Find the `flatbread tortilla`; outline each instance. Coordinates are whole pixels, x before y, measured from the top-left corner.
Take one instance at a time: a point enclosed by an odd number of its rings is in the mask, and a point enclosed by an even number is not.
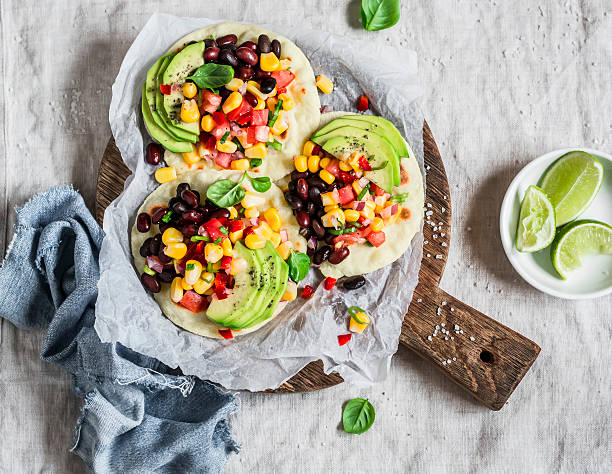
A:
[[[197,190],[204,200],[206,191],[211,184],[220,179],[229,179],[237,182],[242,175],[242,171],[224,171],[208,170],[204,172],[196,171],[187,172],[174,181],[161,185],[149,195],[136,213],[149,212],[152,207],[158,205],[167,205],[170,199],[176,195],[176,187],[182,182],[189,183],[192,189]],[[170,298],[170,283],[161,283],[162,289],[159,293],[153,295],[165,316],[178,326],[190,332],[203,336],[213,338],[223,338],[217,331],[221,328],[206,317],[205,312],[196,314],[173,302]],[[270,190],[261,194],[266,197],[266,202],[261,208],[275,207],[281,216],[283,227],[287,229],[289,238],[293,243],[296,251],[306,252],[306,243],[303,237],[299,235],[299,227],[290,209],[286,204],[281,190],[273,184]],[[145,260],[138,251],[146,239],[155,236],[158,231],[157,226],[151,226],[151,230],[146,233],[139,232],[134,224],[131,233],[131,248],[136,270],[140,274],[145,265]],[[237,335],[247,334],[254,331],[268,323],[280,313],[285,304],[281,302],[278,306],[273,316],[258,325],[240,331],[232,330]],[[242,183],[246,190],[256,193],[246,178]]]

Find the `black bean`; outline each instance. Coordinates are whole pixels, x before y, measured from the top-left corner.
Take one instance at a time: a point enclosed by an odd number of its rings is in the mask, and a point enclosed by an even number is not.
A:
[[[296,215],[296,219],[300,227],[309,227],[310,225],[310,218],[309,214],[305,211],[304,210],[300,210]]]
[[[167,213],[168,209],[164,208],[159,208],[153,213],[152,218],[152,223],[155,224],[159,224],[159,223],[165,214]]]
[[[157,234],[156,236],[151,239],[149,246],[149,255],[156,255],[159,253],[161,246],[162,241],[161,238],[161,234]]]
[[[291,174],[291,179],[292,181],[296,181],[300,179],[307,179],[308,177],[308,173],[306,172],[300,172],[296,170],[293,170]]]
[[[271,50],[280,60],[281,54],[281,44],[279,40],[275,39],[271,41]]]
[[[157,256],[159,256],[158,257],[162,264],[166,264],[172,262],[172,258],[166,255],[163,248],[161,248]]]
[[[180,230],[184,237],[189,239],[190,238],[198,233],[198,226],[192,223],[182,225]]]
[[[146,273],[143,273],[140,278],[143,286],[146,290],[152,293],[157,293],[161,290],[161,286],[155,277]]]
[[[254,51],[249,48],[245,47],[241,47],[237,49],[235,54],[237,58],[245,64],[249,66],[255,66],[258,61],[258,56]]]
[[[204,205],[208,210],[209,208],[209,212],[211,212],[217,209],[219,209],[219,207],[207,198],[205,201]]]
[[[220,208],[220,209],[213,211],[210,216],[212,218],[220,219],[221,218],[229,218],[231,214],[229,210],[225,208]]]
[[[315,175],[307,179],[308,182],[310,187],[315,187],[321,191],[321,192],[326,190],[327,188],[327,183],[324,182],[319,176]]]
[[[194,223],[201,223],[204,219],[203,214],[198,211],[194,209],[190,210],[188,210],[182,213],[181,218],[187,222]]]
[[[237,36],[234,34],[228,34],[216,39],[216,41],[219,46],[220,47],[224,45],[230,44],[235,45],[237,41]]]
[[[301,210],[303,206],[303,202],[296,196],[292,194],[287,192],[284,196],[287,203],[292,209],[297,210]]]
[[[222,49],[219,53],[219,55],[218,59],[221,64],[229,65],[233,67],[237,67],[238,65],[238,61],[236,57],[232,51],[228,49]]]
[[[309,239],[311,236],[312,238],[312,230],[308,227],[304,227],[300,229],[299,234],[306,239]]]
[[[194,192],[190,190],[183,190],[181,194],[181,198],[184,203],[189,207],[191,208],[195,208],[199,205],[199,201],[198,198]]]
[[[255,80],[260,81],[268,77],[272,77],[272,72],[268,71],[262,71],[261,69],[257,68],[254,71],[254,76]]]
[[[175,277],[176,276],[176,272],[172,270],[165,270],[163,271],[157,275],[157,278],[162,282],[167,283],[171,283]]]
[[[149,231],[151,226],[151,218],[149,214],[144,212],[140,213],[137,217],[137,228],[139,232],[144,233]]]
[[[144,241],[139,250],[139,254],[144,258],[145,258],[151,254],[151,249],[150,245],[153,238],[149,237]]]
[[[246,92],[243,97],[244,101],[245,99],[247,103],[253,107],[254,107],[257,105],[258,101],[257,97],[256,97],[252,94],[250,92]]]
[[[321,192],[319,188],[313,186],[309,188],[308,197],[309,201],[310,201],[315,204],[320,205],[321,203],[321,197],[320,199]]]
[[[332,234],[328,233],[326,233],[324,237],[324,241],[328,244],[330,245],[334,244],[334,239],[336,236]]]
[[[250,49],[255,52],[257,51],[257,45],[255,42],[251,41],[245,41],[239,46],[241,47],[245,47]]]
[[[180,202],[180,199],[178,197],[174,197],[170,199],[168,203],[168,208],[171,209],[172,209],[175,203]]]
[[[173,226],[169,223],[163,222],[163,221],[158,224],[159,228],[159,230],[162,234],[169,228]]]
[[[189,190],[191,189],[189,183],[183,182],[179,184],[176,189],[176,197],[179,198],[180,198],[181,194],[184,190]]]
[[[161,162],[162,158],[162,150],[160,145],[156,143],[150,143],[147,147],[145,157],[145,161],[152,165],[157,165]]]
[[[304,201],[308,200],[308,185],[305,179],[300,179],[297,181],[297,185],[296,189],[298,197],[299,197]]]
[[[313,257],[313,263],[319,265],[328,259],[331,253],[332,253],[332,249],[329,245],[325,245],[325,246],[320,247],[315,253]]]
[[[213,47],[217,47],[218,46],[216,42],[213,38],[208,38],[204,40],[205,46],[205,48]]]
[[[321,217],[326,214],[325,208],[321,207],[317,209],[317,217]]]
[[[200,200],[201,202],[201,197],[200,193],[196,190],[191,190],[196,197],[196,198],[199,204]]]
[[[269,53],[271,50],[271,42],[269,37],[265,34],[261,34],[258,38],[258,49],[259,53]]]
[[[254,75],[254,71],[251,67],[247,66],[240,66],[236,69],[235,76],[235,77],[244,81],[247,81],[251,79]],[[251,104],[251,102],[248,103],[253,106],[253,107],[258,104],[255,101],[255,105]]]
[[[334,264],[338,264],[342,262],[343,260],[347,258],[350,252],[348,247],[341,247],[333,250],[331,254],[329,255],[328,259],[330,263]]]
[[[315,218],[316,219],[311,219],[311,226],[316,235],[320,238],[324,237],[326,232],[324,227],[321,223],[320,220]]]
[[[335,181],[328,185],[327,187],[327,191],[330,192],[334,190],[334,189],[338,189],[342,186],[341,185],[336,179]]]
[[[317,206],[313,203],[309,201],[309,202],[306,203],[305,211],[306,210],[310,216],[316,216],[317,210],[318,210]]]
[[[260,87],[261,92],[265,94],[268,94],[272,92],[276,86],[276,79],[272,77],[269,77],[262,79]]]
[[[288,184],[288,189],[291,194],[297,194],[297,181],[290,181]]]
[[[219,95],[221,96],[222,100],[224,100],[230,95],[232,91],[224,87],[223,87],[219,89]]]
[[[218,59],[220,52],[220,48],[216,47],[210,47],[205,49],[203,56],[206,63],[214,62]]]
[[[172,207],[172,211],[177,214],[181,214],[187,210],[188,209],[185,203],[180,201],[177,202],[176,201]]]
[[[350,290],[358,289],[364,285],[366,281],[364,277],[361,275],[357,275],[355,276],[349,277],[344,279],[341,284],[345,289]]]

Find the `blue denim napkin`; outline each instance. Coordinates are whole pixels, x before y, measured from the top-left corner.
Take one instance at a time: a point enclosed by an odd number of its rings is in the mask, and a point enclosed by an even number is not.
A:
[[[191,377],[170,375],[168,367],[156,360],[136,353],[119,344],[102,343],[94,330],[94,309],[99,275],[98,256],[104,234],[86,207],[81,196],[73,188],[57,187],[36,196],[18,211],[16,232],[0,271],[0,315],[22,329],[33,330],[47,329],[41,352],[41,359],[60,365],[73,375],[75,392],[86,400],[77,425],[73,449],[93,472],[150,473],[192,472],[205,473],[222,472],[230,452],[238,453],[238,446],[231,437],[227,417],[238,407],[235,397],[204,381]]]

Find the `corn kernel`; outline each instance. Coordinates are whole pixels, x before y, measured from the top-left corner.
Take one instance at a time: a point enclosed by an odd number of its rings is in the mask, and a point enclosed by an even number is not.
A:
[[[281,242],[281,236],[280,234],[276,232],[272,232],[269,239],[268,238],[275,248],[279,246]]]
[[[259,216],[259,210],[255,207],[248,207],[250,208],[245,208],[245,212],[244,213],[245,217],[251,219],[251,218],[255,218]]]
[[[238,212],[234,206],[230,206],[232,207],[227,208],[230,213],[230,219],[236,219],[238,215]]]
[[[203,294],[212,287],[214,280],[214,274],[207,272],[203,272],[199,279],[193,286],[193,290],[200,294]]]
[[[177,178],[176,171],[175,167],[163,167],[165,168],[160,168],[155,171],[155,179],[160,183],[164,183],[172,181]]]
[[[244,81],[238,78],[234,77],[232,80],[225,85],[225,88],[231,91],[237,91],[244,83]]]
[[[358,312],[351,316],[349,326],[349,330],[352,332],[361,334],[370,323],[370,318],[366,313],[362,312]]]
[[[262,159],[266,157],[267,155],[267,149],[266,145],[262,142],[261,142],[247,149],[246,148],[245,155],[247,158],[258,158]]]
[[[340,209],[338,205],[336,204],[330,204],[332,205],[324,206],[324,210],[326,213],[332,211],[336,209]]]
[[[398,212],[396,213],[390,217],[385,219],[383,219],[385,226],[389,226],[395,223],[395,222],[400,214],[400,212]]]
[[[238,240],[242,239],[244,230],[242,229],[240,229],[240,230],[232,232],[229,233],[228,236],[232,243],[236,243]]]
[[[296,299],[297,295],[297,283],[293,282],[294,281],[289,281],[287,284],[285,292],[281,298],[281,301],[292,301]]]
[[[269,110],[273,112],[275,109],[278,102],[278,99],[274,97],[270,97],[265,100],[266,105],[268,109]]]
[[[225,114],[227,114],[233,110],[238,108],[241,104],[243,99],[242,95],[236,91],[230,94],[222,105],[222,109]]]
[[[262,195],[259,195],[249,191],[247,191],[244,196],[240,204],[245,208],[257,207],[261,206],[265,204],[266,200]]]
[[[192,99],[183,101],[181,106],[180,117],[182,121],[187,123],[191,123],[199,121],[200,117],[200,113],[197,102]]]
[[[217,140],[216,145],[217,150],[224,153],[234,153],[237,149],[237,144],[230,140],[226,140],[222,144],[221,140]]]
[[[322,216],[321,220],[324,227],[330,227],[339,228],[343,226],[345,222],[345,216],[343,211],[339,208],[330,211]]]
[[[347,162],[351,167],[357,171],[361,170],[360,169],[359,164],[359,160],[360,156],[357,152],[353,152]]]
[[[272,127],[270,128],[270,132],[275,135],[279,136],[289,128],[288,124],[285,118],[284,112],[281,111],[276,121]]]
[[[352,166],[349,164],[343,161],[340,161],[339,164],[339,168],[343,171],[347,171],[347,172],[352,170]]]
[[[191,82],[187,82],[183,85],[182,90],[182,92],[185,97],[189,99],[191,99],[196,96],[197,92],[197,88],[195,84]]]
[[[360,215],[361,214],[357,211],[352,209],[346,209],[345,211],[344,209],[345,218],[347,222],[355,222],[359,219]]]
[[[332,81],[326,76],[322,74],[318,76],[317,75],[316,81],[315,83],[320,90],[325,94],[330,94],[333,90],[334,87]]]
[[[223,256],[223,249],[220,245],[212,243],[207,243],[204,250],[205,258],[209,263],[215,263],[219,261]]]
[[[197,162],[201,159],[201,157],[195,146],[195,145],[192,144],[192,151],[187,153],[182,153],[183,160],[188,164],[191,165]]]
[[[230,166],[232,170],[246,170],[250,169],[250,163],[248,159],[240,159],[232,161]]]
[[[307,156],[313,155],[312,154],[312,153],[316,145],[315,143],[309,140],[304,145],[303,150],[303,154]]]
[[[328,158],[324,158],[320,160],[320,167],[324,169],[327,167],[331,160]]]
[[[238,140],[245,150],[253,146],[253,143],[248,143],[247,139],[248,141],[247,134],[245,133],[241,133],[243,134],[237,136],[237,138]]]
[[[321,195],[322,204],[324,207],[328,206],[335,205],[338,203],[337,196],[332,190],[331,192],[323,193]]]
[[[375,216],[374,210],[373,210],[366,206],[361,212],[360,210],[361,215],[365,218],[371,220],[373,220]]]
[[[164,254],[169,257],[180,260],[184,257],[187,251],[187,245],[181,242],[169,242],[164,249]]]
[[[202,116],[201,123],[201,127],[203,131],[208,132],[212,131],[214,127],[215,128],[216,124],[212,117],[213,116],[209,114]]]
[[[202,272],[202,265],[199,261],[195,260],[188,260],[186,263],[185,274],[184,279],[187,284],[191,285],[195,285],[199,279]]]
[[[302,155],[299,155],[294,157],[294,165],[297,171],[300,172],[306,172],[308,169],[308,160],[306,156]]]
[[[254,95],[257,98],[262,100],[266,100],[267,95],[262,93],[257,82],[253,81],[248,81],[247,84],[247,91]]]
[[[182,287],[182,278],[178,276],[173,279],[171,284],[170,293],[170,297],[173,302],[178,303],[182,299],[184,291]]]
[[[279,68],[280,62],[277,56],[272,52],[264,53],[260,54],[260,67],[262,71],[269,71],[267,72],[275,71]]]
[[[263,212],[263,216],[270,227],[273,231],[278,232],[280,229],[282,222],[282,220],[278,211],[276,208],[270,208]]]
[[[283,93],[278,95],[278,99],[283,101],[283,105],[282,106],[283,110],[290,110],[295,106],[295,102],[292,97],[285,93]]]
[[[253,227],[253,231],[258,234],[260,235],[268,241],[271,237],[273,232],[269,225],[265,221],[261,221],[258,225]]]
[[[225,238],[221,243],[222,250],[223,252],[223,256],[229,256],[229,257],[233,256],[233,250],[232,243],[229,238]]]
[[[360,185],[358,181],[356,180],[357,181],[353,181],[352,186],[354,192],[357,196],[361,193],[363,189]]]
[[[257,104],[254,108],[254,110],[262,110],[266,108],[266,101],[263,100],[259,98],[257,98]]]
[[[311,173],[315,173],[319,171],[319,167],[320,157],[316,155],[313,155],[308,157],[308,169]]]
[[[293,246],[292,242],[288,241],[285,241],[280,244],[276,249],[279,254],[283,260],[287,260],[289,257],[291,253]]]
[[[368,199],[364,199],[365,201],[365,207],[370,209],[374,211],[376,207],[376,205],[373,200]],[[368,197],[370,196],[372,195],[368,195]]]
[[[248,265],[246,260],[242,258],[234,258],[235,259],[232,259],[230,272],[231,276],[244,271],[247,269]]]
[[[259,235],[252,233],[254,234],[249,234],[245,239],[245,244],[248,248],[253,250],[262,248],[264,247],[266,243],[266,239]]]
[[[183,290],[185,291],[192,290],[193,288],[193,286],[186,282],[187,281],[183,278],[181,281],[181,285]]]
[[[331,184],[335,179],[335,178],[331,173],[324,169],[319,172],[319,174],[320,178],[328,184]]]
[[[183,234],[175,228],[170,227],[163,232],[162,237],[162,242],[167,245],[172,242],[183,242],[184,238]]]

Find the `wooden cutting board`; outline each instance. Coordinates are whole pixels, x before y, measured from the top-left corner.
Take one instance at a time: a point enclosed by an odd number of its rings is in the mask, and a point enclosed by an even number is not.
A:
[[[538,356],[540,349],[537,344],[446,293],[439,286],[449,252],[451,229],[451,203],[449,186],[443,163],[431,131],[425,121],[423,131],[426,174],[426,217],[424,227],[424,247],[418,285],[403,324],[400,343],[435,365],[447,376],[492,410],[500,410]],[[130,172],[123,162],[119,151],[111,137],[104,153],[98,175],[96,199],[96,219],[101,223],[107,206],[119,195]],[[274,392],[299,392],[323,389],[344,381],[338,374],[324,374],[321,360],[307,365],[297,374],[278,388]]]

